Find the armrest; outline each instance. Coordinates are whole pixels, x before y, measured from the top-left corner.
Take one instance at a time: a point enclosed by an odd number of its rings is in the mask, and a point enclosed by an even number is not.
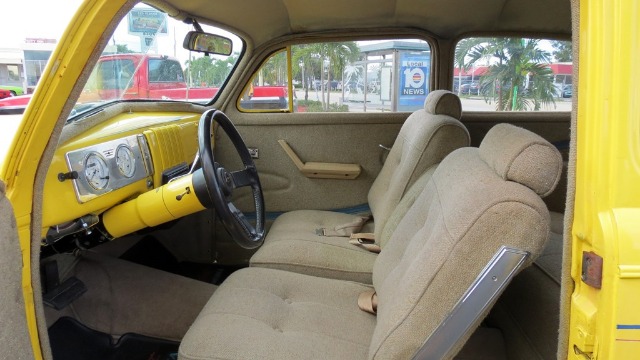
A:
[[[277,140],[287,154],[291,159],[299,170],[308,178],[341,179],[356,179],[361,172],[361,166],[358,164],[333,163],[321,162],[311,162],[303,163],[297,155],[285,140]]]

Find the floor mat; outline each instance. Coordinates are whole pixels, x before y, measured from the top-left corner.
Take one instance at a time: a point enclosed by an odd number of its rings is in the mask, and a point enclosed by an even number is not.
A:
[[[54,360],[161,360],[176,360],[179,343],[166,340],[147,337],[142,335],[129,333],[122,336],[115,343],[110,335],[90,329],[73,318],[63,317],[54,323],[48,330],[52,352]]]

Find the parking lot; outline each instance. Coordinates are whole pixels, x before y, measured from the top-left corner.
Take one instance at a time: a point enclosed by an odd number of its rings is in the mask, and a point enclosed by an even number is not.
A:
[[[391,101],[380,101],[380,94],[371,93],[367,94],[366,107],[363,94],[345,94],[344,99],[341,91],[332,91],[330,95],[330,103],[340,105],[348,105],[348,112],[378,112],[391,111]],[[461,96],[462,107],[464,111],[495,111],[495,103],[489,102],[480,96]],[[550,104],[541,108],[541,111],[571,111],[572,104],[571,99],[555,98],[555,104]],[[308,94],[308,99],[314,101],[321,101],[321,91],[310,90]],[[298,89],[295,94],[296,99],[300,100],[305,98],[305,94],[304,90]]]

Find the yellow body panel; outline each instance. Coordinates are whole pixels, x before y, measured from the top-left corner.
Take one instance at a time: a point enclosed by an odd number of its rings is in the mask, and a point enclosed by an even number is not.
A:
[[[40,360],[42,356],[36,321],[31,274],[31,224],[35,178],[37,167],[55,125],[51,118],[60,114],[91,55],[110,22],[127,1],[121,0],[87,0],[80,7],[71,21],[60,42],[52,54],[41,79],[26,111],[19,129],[0,171],[0,178],[5,179],[8,199],[12,204],[15,212],[23,259],[23,270],[22,283],[26,309],[26,318],[35,358]],[[40,234],[34,234],[39,240]]]
[[[630,359],[640,354],[640,309],[637,304],[640,294],[640,232],[637,227],[640,216],[640,71],[639,61],[640,47],[640,6],[638,0],[582,0],[580,4],[580,76],[578,104],[577,153],[575,214],[572,234],[573,248],[571,273],[576,286],[572,299],[569,358],[584,359],[578,352],[590,354],[593,358],[612,359]],[[123,0],[86,0],[75,15],[49,62],[28,108],[0,172],[0,178],[6,179],[7,195],[14,208],[22,252],[23,268],[22,284],[26,308],[26,317],[35,358],[42,358],[35,313],[31,274],[31,241],[39,241],[40,234],[32,234],[31,224],[36,171],[55,125],[53,118],[60,114],[90,57],[110,22],[127,2]],[[593,251],[604,258],[602,289],[596,289],[583,283],[581,277],[583,251]],[[57,222],[48,217],[53,211],[45,207],[45,222]],[[64,166],[57,154],[51,168]],[[182,188],[176,187],[166,194],[173,197]],[[122,196],[123,200],[132,195],[113,192],[113,196]],[[185,206],[171,216],[178,215],[190,206]],[[96,206],[96,212],[101,212],[106,204]],[[70,191],[53,187],[50,191]]]
[[[636,359],[640,353],[640,309],[637,304],[640,297],[640,205],[640,73],[638,62],[640,58],[640,6],[638,0],[600,0],[596,1],[580,1],[580,51],[575,213],[573,227],[572,277],[575,283],[571,307],[569,358],[584,359],[583,353],[595,359]],[[602,288],[597,290],[581,280],[583,252],[592,252],[603,257]]]

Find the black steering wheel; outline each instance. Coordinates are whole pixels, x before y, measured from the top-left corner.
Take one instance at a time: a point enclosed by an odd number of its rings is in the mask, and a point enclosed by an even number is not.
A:
[[[233,124],[223,112],[214,109],[205,111],[199,120],[198,138],[200,159],[207,190],[217,213],[226,228],[237,243],[244,248],[251,249],[258,247],[262,244],[265,235],[264,226],[265,211],[262,191],[256,167],[242,138]],[[215,120],[226,133],[232,142],[244,166],[243,170],[233,172],[226,169],[220,164],[215,161],[212,143],[212,126]],[[250,223],[245,215],[231,201],[233,190],[245,186],[251,187],[255,205],[255,227]]]

